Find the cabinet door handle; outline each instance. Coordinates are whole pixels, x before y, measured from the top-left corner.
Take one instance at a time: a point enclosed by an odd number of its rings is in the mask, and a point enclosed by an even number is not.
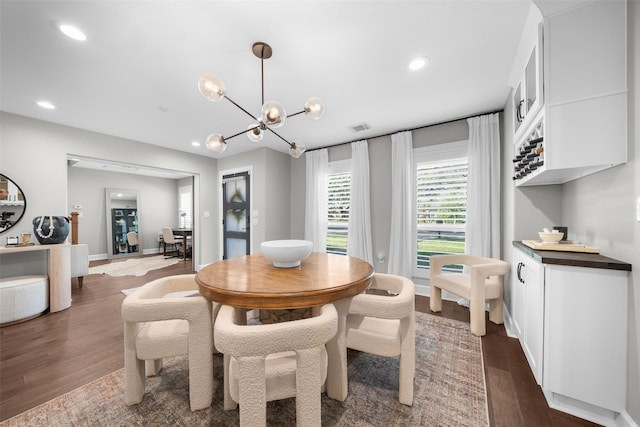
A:
[[[522,277],[521,273],[522,271],[522,267],[524,267],[524,263],[520,262],[519,261],[517,268],[517,276],[518,280],[522,283],[525,283],[523,278]]]
[[[517,108],[516,113],[516,117],[518,122],[522,122],[524,118],[524,116],[521,111],[524,104],[524,100],[521,100],[518,105]]]

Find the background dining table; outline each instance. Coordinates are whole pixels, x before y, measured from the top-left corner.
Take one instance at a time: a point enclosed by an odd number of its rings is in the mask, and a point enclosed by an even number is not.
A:
[[[372,283],[374,272],[372,265],[358,258],[341,255],[314,252],[301,262],[301,266],[290,268],[277,268],[261,254],[255,254],[219,261],[206,266],[197,273],[196,278],[201,294],[215,302],[247,309],[294,309],[320,306],[329,303],[333,303],[338,313],[338,331],[335,337],[327,343],[328,363],[326,390],[329,397],[342,401],[346,398],[348,391],[346,335],[346,317],[352,297],[364,291]]]

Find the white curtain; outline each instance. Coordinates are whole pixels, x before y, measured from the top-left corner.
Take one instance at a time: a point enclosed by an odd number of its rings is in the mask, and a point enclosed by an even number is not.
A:
[[[352,167],[351,174],[350,207],[348,233],[348,240],[347,255],[359,258],[373,264],[372,247],[371,222],[370,201],[370,181],[369,166],[368,145],[366,140],[352,143]]]
[[[413,206],[413,160],[412,135],[409,130],[392,135],[392,183],[391,224],[388,273],[403,276],[408,278],[412,277],[414,251],[413,246],[414,239],[413,234],[412,210]]]
[[[305,215],[305,239],[314,242],[313,252],[326,252],[326,244],[328,221],[328,153],[327,149],[311,151],[306,153],[306,192]]]
[[[495,258],[500,258],[500,243],[501,239],[500,226],[500,148],[499,115],[497,113],[468,119],[469,129],[467,202],[466,254]]]

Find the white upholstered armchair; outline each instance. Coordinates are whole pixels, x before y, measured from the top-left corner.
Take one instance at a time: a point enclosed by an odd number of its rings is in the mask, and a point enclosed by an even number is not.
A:
[[[209,407],[212,401],[213,389],[213,344],[212,339],[213,305],[211,300],[199,295],[194,273],[160,278],[144,285],[125,298],[122,305],[122,317],[125,321],[124,330],[125,362],[125,401],[128,406],[142,402],[145,389],[145,361],[147,374],[157,374],[161,367],[163,358],[187,355],[189,359],[189,385],[190,407],[192,411]],[[194,291],[193,296],[165,297],[168,293],[190,291]]]
[[[237,402],[240,406],[240,426],[266,426],[266,402],[291,397],[296,397],[296,425],[301,426],[321,426],[321,390],[327,374],[327,356],[325,345],[337,332],[337,311],[331,303],[315,309],[315,317],[272,324],[246,325],[246,310],[223,305],[220,310],[214,326],[215,344],[217,349],[224,354],[225,378],[224,410],[234,409]]]
[[[376,273],[369,291],[377,290],[376,294],[368,293],[362,293],[353,297],[349,310],[346,323],[347,347],[355,350],[386,357],[399,357],[399,402],[410,407],[413,403],[414,380],[415,374],[415,284],[410,280],[401,276]]]
[[[474,335],[481,336],[486,335],[485,308],[485,300],[489,300],[489,319],[496,324],[503,324],[503,277],[511,269],[507,262],[497,259],[467,255],[431,255],[430,260],[430,309],[434,312],[442,311],[442,297],[441,290],[445,290],[468,300],[470,309],[470,323],[471,331]],[[442,268],[446,265],[463,265],[467,267],[469,273],[443,273]]]

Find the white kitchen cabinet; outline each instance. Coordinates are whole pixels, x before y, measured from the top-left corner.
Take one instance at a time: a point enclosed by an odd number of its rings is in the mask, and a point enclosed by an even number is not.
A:
[[[544,293],[544,283],[543,268],[541,264],[519,250],[515,250],[512,272],[513,293],[514,303],[513,322],[524,352],[538,384],[542,384],[543,335]]]
[[[533,373],[551,407],[603,425],[616,425],[617,418],[625,411],[626,400],[627,315],[628,275],[632,265],[599,255],[549,251],[535,251],[516,241],[513,261],[511,319]]]
[[[627,32],[626,1],[605,1],[601,0],[584,4],[543,19],[542,78],[543,104],[532,117],[526,116],[521,127],[516,130],[514,154],[514,180],[517,185],[537,185],[562,183],[627,162]],[[514,105],[514,114],[518,114],[518,105]]]
[[[542,59],[542,25],[539,25],[536,43],[531,49],[525,66],[521,74],[520,80],[517,84],[513,92],[514,118],[513,117],[515,139],[517,140],[538,111],[543,102],[543,84],[542,80],[543,76]]]

